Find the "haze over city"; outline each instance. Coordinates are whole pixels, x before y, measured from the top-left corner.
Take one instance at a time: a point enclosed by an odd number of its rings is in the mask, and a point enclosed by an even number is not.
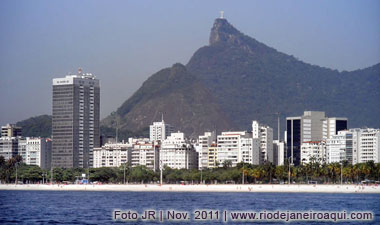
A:
[[[380,62],[380,3],[376,1],[320,1],[316,2],[306,1],[242,1],[238,4],[226,1],[196,1],[188,2],[166,1],[146,1],[142,2],[122,1],[107,2],[103,1],[2,1],[0,9],[0,27],[2,34],[0,38],[0,87],[1,103],[4,107],[0,107],[0,124],[14,122],[41,114],[51,114],[51,83],[53,77],[62,77],[70,72],[75,73],[79,66],[86,72],[94,73],[101,82],[101,118],[107,116],[139,88],[144,80],[157,71],[178,62],[186,64],[194,52],[199,48],[208,44],[208,39],[213,20],[219,16],[219,11],[224,9],[226,18],[244,33],[282,52],[292,55],[305,62],[334,69],[348,71],[365,68]]]

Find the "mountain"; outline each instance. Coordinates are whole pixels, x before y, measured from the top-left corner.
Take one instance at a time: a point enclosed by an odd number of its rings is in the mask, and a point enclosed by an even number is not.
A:
[[[326,111],[327,116],[348,117],[350,127],[359,127],[363,126],[380,127],[380,68],[380,64],[361,70],[350,72],[341,72],[305,63],[292,56],[280,52],[242,33],[235,28],[225,19],[216,19],[211,31],[209,45],[198,49],[187,64],[188,70],[198,78],[214,95],[223,109],[235,124],[241,129],[250,129],[251,120],[258,120],[275,128],[277,127],[275,113],[280,112],[282,116],[282,131],[285,127],[285,117],[301,115],[306,110]]]
[[[37,116],[29,118],[28,119],[17,122],[16,125],[22,127],[22,135],[25,137],[50,137],[51,135],[52,121],[52,117],[49,115],[39,115],[41,116]]]
[[[146,80],[140,88],[112,114],[102,121],[102,126],[111,128],[115,127],[117,123],[121,132],[138,131],[146,130],[155,121],[161,121],[162,114],[166,123],[173,125],[175,129],[184,132],[191,137],[195,137],[204,131],[219,130],[227,130],[235,127],[224,113],[217,101],[212,94],[193,74],[189,73],[185,66],[178,63],[169,68],[164,69],[156,73]]]
[[[281,112],[281,130],[285,130],[285,117],[301,115],[305,110],[325,111],[328,117],[347,117],[349,121],[349,127],[380,127],[380,63],[368,68],[349,72],[345,71],[341,72],[302,62],[293,56],[282,53],[244,34],[235,28],[225,19],[216,19],[211,30],[209,45],[202,47],[196,51],[186,66],[175,64],[154,74],[146,80],[140,88],[114,112],[101,122],[101,134],[114,136],[116,124],[119,124],[119,139],[125,139],[130,136],[149,136],[149,125],[156,121],[160,121],[163,113],[165,121],[173,125],[180,130],[193,137],[209,130],[251,130],[251,120],[257,120],[277,129],[277,119],[275,113]],[[50,133],[51,123],[46,116],[36,117],[17,123],[24,128],[24,133],[33,136],[44,136]]]

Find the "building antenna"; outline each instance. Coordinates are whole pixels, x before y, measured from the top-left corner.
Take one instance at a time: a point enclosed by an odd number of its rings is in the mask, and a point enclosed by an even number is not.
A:
[[[215,138],[216,140],[215,141],[217,142],[217,128],[215,124],[214,125]]]
[[[118,119],[119,121],[119,117],[117,114],[116,121],[116,143],[118,143],[118,132],[119,123]]]
[[[224,11],[220,11],[220,19],[224,19]]]
[[[162,122],[164,122],[163,113],[162,114]]]
[[[279,142],[280,140],[280,112],[277,112],[276,114],[278,118],[277,117],[278,121],[277,120],[278,123],[278,138],[277,136]]]

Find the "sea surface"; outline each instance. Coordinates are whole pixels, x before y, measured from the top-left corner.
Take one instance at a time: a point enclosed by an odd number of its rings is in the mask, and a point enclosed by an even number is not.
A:
[[[374,220],[365,222],[359,221],[352,222],[348,224],[380,224],[380,194],[337,194],[315,193],[209,193],[153,192],[132,192],[66,191],[0,191],[0,224],[109,224],[113,223],[138,224],[249,224],[245,222],[233,221],[229,217],[224,221],[223,211],[227,213],[238,211],[246,212],[273,211],[279,210],[284,211],[300,211],[304,212],[315,211],[344,211],[348,212],[361,211],[368,211],[373,212]],[[135,220],[117,221],[113,220],[115,209],[125,212],[132,211],[141,216],[145,210],[152,210],[157,213],[155,220]],[[167,212],[189,213],[190,219],[177,221],[163,217],[159,220],[160,210],[165,216]],[[211,220],[196,220],[194,212],[198,210],[214,210]],[[332,221],[325,222],[315,221],[294,221],[290,224],[332,224]],[[271,221],[272,224],[284,223],[280,221]],[[348,221],[334,223],[347,225]],[[220,214],[216,219],[215,210]]]

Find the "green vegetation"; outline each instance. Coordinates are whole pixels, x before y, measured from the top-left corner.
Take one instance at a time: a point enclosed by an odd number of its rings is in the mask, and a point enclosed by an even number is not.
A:
[[[122,128],[118,130],[118,137],[119,141],[124,140],[128,140],[129,137],[134,137],[138,138],[143,137],[149,137],[149,128],[148,126],[140,130],[134,132],[126,128]],[[112,127],[101,125],[100,128],[100,134],[106,137],[110,137],[108,136],[115,137],[116,135],[116,125],[115,125]]]
[[[22,127],[22,135],[25,137],[51,137],[52,119],[52,115],[41,115],[39,116],[32,117],[22,121],[17,122],[16,125]],[[130,137],[149,137],[149,126],[142,129],[134,132],[127,129],[119,129],[119,140],[126,140]],[[114,138],[116,132],[114,127],[100,126],[100,134],[106,136],[113,136]]]
[[[207,184],[222,183],[242,183],[244,173],[244,183],[248,184],[287,183],[289,176],[289,165],[275,166],[269,163],[264,165],[256,166],[249,164],[238,163],[237,167],[233,167],[227,162],[221,168],[199,170],[173,169],[166,167],[163,170],[163,179],[164,183],[199,183],[202,181]],[[342,168],[342,177],[344,183],[358,183],[365,180],[375,180],[380,181],[380,163],[367,162],[354,165],[344,164],[343,167],[337,163],[320,165],[319,163],[312,163],[296,167],[290,167],[290,179],[292,183],[307,183],[311,181],[321,183],[340,183],[341,173]],[[53,168],[53,182],[66,182],[73,183],[84,174],[90,175],[90,182],[115,183],[127,183],[158,183],[160,178],[160,171],[155,172],[148,169],[144,166],[131,167],[127,165],[121,167],[84,169],[80,168],[73,169]],[[17,178],[19,182],[26,183],[42,183],[42,179],[49,180],[51,176],[50,171],[41,169],[37,166],[30,166],[20,163],[22,159],[19,156],[6,161],[0,156],[0,181],[6,183],[14,183],[16,178],[16,166],[17,168]]]
[[[16,125],[22,127],[22,135],[25,137],[51,137],[52,119],[53,118],[49,115],[42,115],[38,116],[32,117],[22,121],[17,122]]]
[[[228,130],[234,128],[233,125],[224,113],[219,104],[212,94],[195,76],[188,72],[187,68],[183,65],[177,63],[154,74],[146,80],[140,88],[114,112],[102,121],[102,125],[112,131],[118,123],[120,131],[128,130],[139,133],[142,130],[149,127],[154,121],[160,121],[163,113],[165,121],[186,134],[191,137],[195,137],[202,132],[209,130]]]

